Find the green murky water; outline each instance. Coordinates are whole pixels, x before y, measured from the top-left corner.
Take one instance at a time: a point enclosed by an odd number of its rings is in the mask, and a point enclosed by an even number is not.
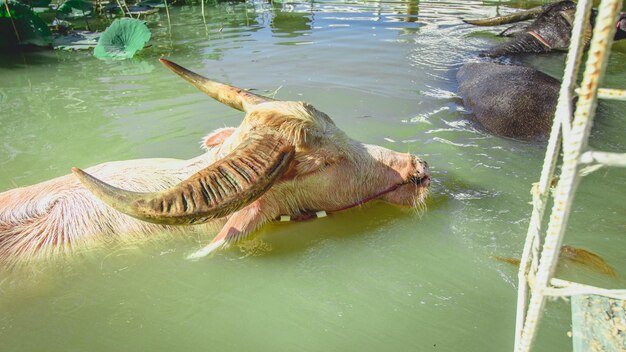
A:
[[[505,8],[507,1],[411,1],[391,2],[307,2],[272,6],[261,1],[207,6],[203,20],[199,6],[171,8],[171,29],[165,16],[149,19],[153,44],[132,61],[109,63],[97,60],[88,53],[44,52],[0,56],[0,191],[66,174],[71,166],[84,167],[111,160],[152,157],[190,158],[199,154],[198,140],[214,128],[237,125],[243,115],[211,100],[157,64],[161,55],[219,80],[264,93],[275,92],[280,100],[307,100],[333,117],[338,126],[355,139],[421,155],[432,165],[434,181],[427,211],[422,218],[385,204],[373,204],[335,216],[306,223],[268,225],[256,234],[256,252],[237,247],[196,263],[183,258],[213,237],[173,238],[166,236],[149,242],[113,244],[73,260],[56,260],[38,268],[0,276],[0,351],[214,351],[272,350],[285,351],[503,351],[512,349],[516,290],[516,268],[493,260],[494,256],[520,257],[529,215],[529,185],[538,179],[544,146],[502,139],[481,132],[465,119],[467,114],[455,96],[457,68],[498,40],[461,22],[460,18],[492,15]],[[559,277],[612,287],[626,287],[626,206],[625,170],[600,170],[583,180],[566,242],[598,253],[621,274],[615,280],[574,265],[559,268]],[[626,151],[624,103],[602,103],[591,142],[593,147],[613,151]],[[538,341],[538,351],[568,351],[569,306],[563,302],[550,302]],[[617,87],[626,84],[626,45],[618,44],[611,59],[607,85]],[[563,67],[563,54],[522,59],[558,77]]]

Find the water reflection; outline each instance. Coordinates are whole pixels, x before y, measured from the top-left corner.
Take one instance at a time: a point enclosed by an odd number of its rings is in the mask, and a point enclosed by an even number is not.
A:
[[[313,13],[312,6],[307,10],[296,10],[294,6],[290,4],[274,4],[272,9],[273,15],[271,26],[273,35],[279,37],[292,38],[307,35],[310,33],[312,24]]]
[[[404,21],[407,22],[417,22],[419,14],[419,0],[408,0],[407,3],[406,17],[404,17]]]

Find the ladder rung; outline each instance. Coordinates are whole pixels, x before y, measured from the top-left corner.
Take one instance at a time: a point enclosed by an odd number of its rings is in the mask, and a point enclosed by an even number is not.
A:
[[[618,89],[603,88],[599,88],[597,91],[597,98],[600,99],[615,100],[619,100],[626,101],[626,90]],[[576,88],[575,91],[576,95],[580,95],[580,88]]]
[[[595,151],[587,151],[581,155],[580,160],[580,164],[599,164],[609,166],[622,167],[626,167],[626,153],[615,153]]]
[[[577,283],[555,278],[554,278],[549,282],[555,287],[549,287],[542,289],[545,296],[559,297],[581,295],[598,295],[615,299],[626,300],[626,290],[612,289],[605,289],[588,285]]]
[[[599,88],[597,94],[598,98],[603,99],[617,100],[621,100],[626,101],[626,90],[618,89]]]

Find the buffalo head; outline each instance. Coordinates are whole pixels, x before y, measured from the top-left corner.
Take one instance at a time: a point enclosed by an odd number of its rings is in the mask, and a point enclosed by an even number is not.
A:
[[[499,34],[501,36],[514,37],[511,41],[497,46],[481,54],[481,56],[494,57],[523,53],[545,53],[553,51],[566,51],[569,46],[576,8],[576,4],[571,1],[561,1],[514,13],[510,15],[478,20],[464,20],[468,23],[480,26],[492,26],[506,24],[534,19],[532,23],[525,25],[516,25],[508,28]],[[626,14],[622,13],[617,22],[617,29],[614,39],[618,40],[626,38]],[[587,44],[591,38],[592,28],[595,22],[596,14],[593,10],[584,34],[584,40]]]
[[[198,228],[205,232],[209,223],[224,225],[205,253],[243,238],[263,224],[284,215],[295,217],[313,211],[344,209],[368,199],[377,198],[397,205],[418,207],[423,204],[429,183],[429,171],[426,162],[413,155],[357,142],[340,130],[327,115],[304,102],[278,101],[210,80],[167,60],[161,60],[167,67],[216,100],[247,113],[239,127],[218,129],[204,140],[206,154],[190,160],[150,159],[102,164],[83,171],[74,167],[73,174],[25,188],[17,189],[0,194],[0,259],[10,259],[20,255],[31,256],[76,247],[90,239],[130,236],[152,233],[161,229],[191,231]]]

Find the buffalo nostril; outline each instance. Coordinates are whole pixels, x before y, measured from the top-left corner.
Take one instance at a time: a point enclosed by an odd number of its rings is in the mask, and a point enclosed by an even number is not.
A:
[[[408,182],[413,184],[416,185],[421,185],[425,187],[428,187],[430,183],[430,177],[427,175],[417,175],[417,174],[410,177],[409,176]]]

